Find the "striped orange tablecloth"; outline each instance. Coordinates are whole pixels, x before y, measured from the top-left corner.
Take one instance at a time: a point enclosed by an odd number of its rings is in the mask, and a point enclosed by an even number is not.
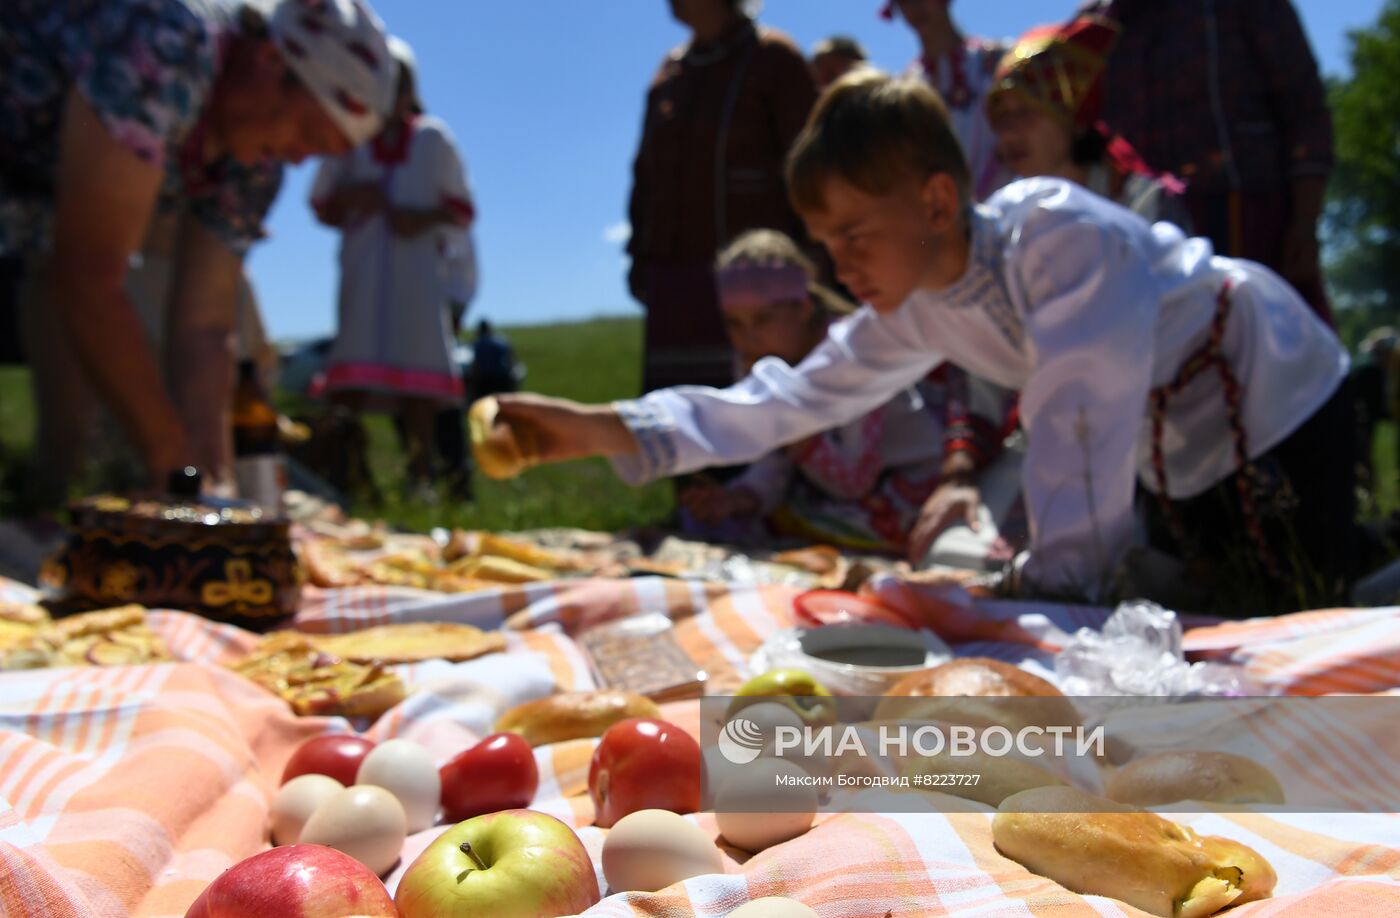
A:
[[[8,916],[178,916],[218,872],[265,847],[266,810],[290,751],[309,736],[349,727],[341,720],[292,717],[276,699],[218,667],[215,661],[252,643],[252,636],[177,612],[157,612],[152,619],[182,662],[141,668],[37,671],[0,676],[0,914]],[[428,663],[402,670],[417,691],[370,729],[372,737],[410,736],[443,761],[484,734],[503,708],[554,689],[590,687],[586,662],[568,635],[591,624],[641,611],[665,610],[676,622],[682,644],[713,676],[720,693],[744,678],[747,658],[766,636],[790,623],[790,588],[728,587],[648,578],[542,585],[456,598],[383,587],[311,592],[296,626],[309,631],[343,631],[386,622],[447,619],[492,627],[517,614],[535,627],[509,635],[508,653],[462,664]],[[969,914],[1082,916],[1143,914],[1110,899],[1077,896],[998,855],[985,814],[829,815],[803,837],[657,894],[611,896],[586,914],[593,916],[723,915],[747,899],[781,893],[802,899],[827,918]],[[1276,898],[1232,911],[1240,917],[1400,915],[1400,815],[1177,815],[1200,831],[1235,837],[1267,855],[1281,876]],[[1258,622],[1204,624],[1187,634],[1192,651],[1244,664],[1256,677],[1285,692],[1382,692],[1394,689],[1400,650],[1400,609],[1323,611]],[[945,597],[908,596],[940,630],[963,641],[958,650],[1041,662],[1075,628],[1103,621],[1104,611],[1001,604],[963,610]],[[535,807],[572,823],[596,858],[605,834],[594,827],[585,785],[592,740],[537,749],[542,778]],[[1345,747],[1316,726],[1282,755],[1280,768],[1317,769],[1321,780],[1396,780],[1372,748]],[[667,716],[694,729],[699,713],[694,702],[667,706]],[[441,831],[429,830],[407,841],[406,864]],[[18,598],[23,588],[0,581],[0,598]],[[713,834],[712,817],[690,817]]]

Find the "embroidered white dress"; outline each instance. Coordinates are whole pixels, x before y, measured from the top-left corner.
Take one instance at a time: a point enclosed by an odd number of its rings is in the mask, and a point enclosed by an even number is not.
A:
[[[921,77],[941,95],[948,109],[950,123],[963,148],[969,168],[974,196],[981,201],[1011,180],[1014,175],[1004,168],[996,156],[996,137],[986,113],[985,98],[994,83],[995,69],[1008,49],[1005,43],[970,37],[955,51],[936,59],[920,59],[912,64],[906,75]]]
[[[379,184],[393,207],[419,210],[446,206],[462,226],[441,226],[408,238],[394,236],[383,213],[359,218],[343,227],[340,254],[339,330],[327,364],[325,391],[356,390],[393,396],[417,396],[451,403],[462,399],[463,383],[452,362],[449,303],[460,284],[450,260],[461,246],[462,229],[471,221],[472,207],[461,160],[447,125],[429,115],[414,119],[403,149],[389,150],[373,141],[338,158],[323,161],[311,193],[313,208],[341,186],[370,182]]]
[[[1184,362],[1207,342],[1222,288],[1233,285],[1223,350],[1244,391],[1242,418],[1252,458],[1280,443],[1328,399],[1348,371],[1348,356],[1334,335],[1280,277],[1254,263],[1214,256],[1208,240],[1188,239],[1171,223],[1152,224],[1070,182],[1037,177],[1008,185],[971,215],[971,254],[965,275],[945,290],[918,290],[894,313],[882,316],[866,308],[831,330],[826,341],[795,369],[779,361],[760,361],[748,378],[724,390],[684,386],[615,405],[639,443],[639,452],[614,461],[620,476],[632,483],[715,465],[751,461],[775,448],[861,416],[922,377],[944,358],[973,374],[1021,392],[1021,420],[1029,441],[1022,479],[1032,537],[1024,580],[1044,590],[1098,595],[1133,537],[1133,502],[1136,480],[1153,489],[1148,392],[1173,380]],[[1215,374],[1203,374],[1169,402],[1162,436],[1169,497],[1180,500],[1200,494],[1236,470],[1221,384]]]

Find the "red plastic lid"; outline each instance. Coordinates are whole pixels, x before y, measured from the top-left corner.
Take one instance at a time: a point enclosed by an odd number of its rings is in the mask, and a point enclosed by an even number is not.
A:
[[[794,600],[794,615],[799,625],[810,628],[832,625],[865,624],[880,624],[916,630],[916,625],[894,610],[851,592],[835,590],[813,590],[798,595]]]

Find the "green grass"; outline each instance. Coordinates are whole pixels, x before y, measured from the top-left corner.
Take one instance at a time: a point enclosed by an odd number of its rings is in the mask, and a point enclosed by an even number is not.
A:
[[[424,531],[435,526],[506,529],[566,526],[608,531],[666,521],[672,510],[672,488],[667,482],[634,489],[621,482],[605,461],[591,460],[534,469],[514,481],[498,482],[476,475],[474,504],[457,504],[445,498],[435,506],[403,501],[404,461],[395,432],[386,416],[371,416],[367,424],[371,444],[370,465],[384,496],[384,504],[377,508],[359,502],[351,508],[356,515],[381,519],[405,530]],[[562,325],[521,327],[502,330],[529,371],[524,388],[544,394],[567,397],[591,403],[635,396],[640,391],[642,326],[640,319],[599,319]]]
[[[673,504],[670,484],[661,483],[636,490],[621,483],[603,461],[586,461],[536,469],[511,482],[496,482],[477,475],[475,504],[463,505],[445,499],[433,506],[402,499],[403,456],[389,420],[381,415],[367,419],[371,445],[370,463],[386,501],[378,508],[359,502],[352,509],[356,514],[408,530],[425,531],[434,526],[501,529],[565,526],[610,530],[662,522],[670,516]],[[640,319],[600,319],[581,323],[506,329],[505,333],[528,368],[526,389],[596,403],[634,395],[639,389],[642,327]],[[15,513],[18,482],[15,472],[32,443],[33,414],[26,370],[0,366],[0,516]],[[1378,487],[1368,506],[1369,515],[1381,515],[1400,510],[1400,491],[1394,425],[1386,424],[1377,438],[1376,462]]]

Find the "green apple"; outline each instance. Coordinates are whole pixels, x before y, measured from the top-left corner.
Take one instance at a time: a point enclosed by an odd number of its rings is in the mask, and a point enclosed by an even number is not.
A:
[[[464,820],[443,834],[409,866],[398,886],[395,902],[403,918],[537,918],[575,914],[590,908],[601,899],[591,858],[573,830],[551,815],[524,809],[505,810]]]
[[[789,707],[809,724],[834,722],[837,716],[836,703],[830,692],[808,672],[792,668],[772,670],[749,679],[737,690],[726,715],[731,718],[743,708],[767,701],[773,701]]]

